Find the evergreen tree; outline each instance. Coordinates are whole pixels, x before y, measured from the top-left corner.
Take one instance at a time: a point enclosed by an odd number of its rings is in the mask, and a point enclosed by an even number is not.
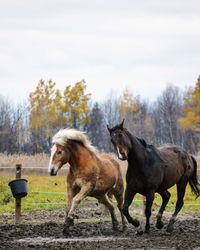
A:
[[[92,111],[90,117],[90,123],[88,127],[88,134],[94,146],[101,150],[105,150],[106,148],[106,144],[107,140],[105,139],[109,136],[106,133],[106,125],[105,121],[104,116],[101,109],[100,108],[98,103],[95,103],[95,104],[92,109]]]

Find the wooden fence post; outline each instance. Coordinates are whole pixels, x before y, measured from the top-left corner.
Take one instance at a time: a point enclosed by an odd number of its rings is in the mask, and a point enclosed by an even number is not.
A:
[[[15,203],[15,216],[16,224],[20,223],[21,217],[21,198],[16,198]],[[21,179],[21,164],[16,164],[16,179]]]

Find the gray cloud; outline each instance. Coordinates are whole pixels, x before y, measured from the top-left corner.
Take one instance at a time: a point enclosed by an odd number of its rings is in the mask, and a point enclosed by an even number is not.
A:
[[[15,98],[25,98],[35,87],[40,78],[52,79],[57,82],[59,88],[64,88],[64,85],[85,79],[89,90],[97,100],[102,100],[112,88],[119,92],[129,86],[135,93],[147,98],[154,99],[168,82],[184,87],[186,85],[194,85],[199,73],[200,44],[199,15],[200,1],[180,1],[176,0],[162,1],[155,0],[149,1],[107,1],[103,0],[99,1],[86,0],[60,1],[47,0],[37,1],[30,0],[8,1],[2,0],[0,5],[0,92]],[[13,86],[19,86],[13,95]]]

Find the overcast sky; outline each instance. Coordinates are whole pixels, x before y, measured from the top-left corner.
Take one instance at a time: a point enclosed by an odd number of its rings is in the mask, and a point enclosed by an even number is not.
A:
[[[56,82],[58,88],[62,90],[65,86],[84,79],[87,85],[87,91],[92,93],[93,99],[101,101],[112,91],[119,93],[126,88],[130,89],[134,95],[139,95],[143,98],[154,100],[169,83],[179,86],[183,89],[187,86],[194,86],[200,71],[200,0],[137,0],[98,0],[0,0],[0,94],[11,98],[17,101],[27,98],[30,92],[34,90],[38,82],[42,78],[46,80],[51,79]]]

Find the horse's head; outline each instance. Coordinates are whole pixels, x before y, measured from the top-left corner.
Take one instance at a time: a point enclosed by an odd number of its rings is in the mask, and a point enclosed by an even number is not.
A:
[[[57,174],[60,168],[69,161],[69,152],[66,147],[56,144],[54,144],[51,149],[51,154],[49,162],[48,171],[48,173],[52,176],[58,175]]]
[[[116,127],[111,128],[107,125],[108,130],[110,133],[111,141],[114,146],[115,150],[116,148],[118,158],[121,160],[127,160],[128,158],[128,154],[131,147],[131,140],[126,132],[126,128],[125,130],[123,126],[124,122],[124,119],[120,124],[115,126]]]

